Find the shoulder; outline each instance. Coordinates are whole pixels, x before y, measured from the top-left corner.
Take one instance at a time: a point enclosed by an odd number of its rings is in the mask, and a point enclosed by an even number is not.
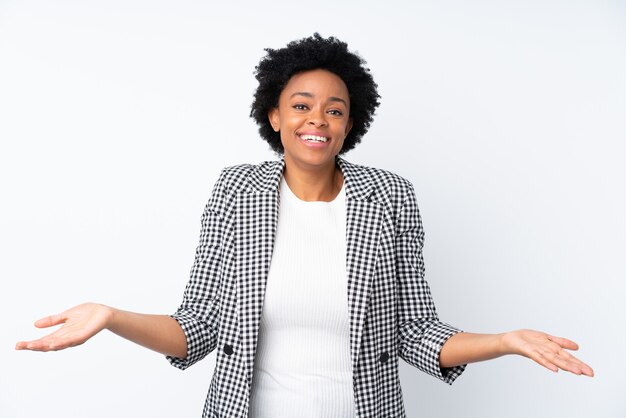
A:
[[[216,186],[219,186],[220,190],[224,192],[235,192],[239,190],[245,189],[251,186],[262,185],[269,179],[282,173],[283,163],[279,160],[274,161],[265,161],[255,164],[244,163],[226,167],[222,169],[218,180]]]
[[[343,160],[344,165],[349,172],[350,170],[350,175],[359,182],[371,182],[374,192],[378,200],[386,200],[390,199],[395,200],[399,198],[405,197],[410,194],[414,194],[413,184],[406,178],[391,171],[385,169],[357,164],[351,163]]]
[[[409,180],[393,172],[384,169],[359,165],[355,164],[345,163],[346,171],[349,171],[351,179],[357,179],[358,187],[371,190],[368,194],[368,200],[382,205],[388,217],[389,221],[396,225],[400,225],[400,228],[406,228],[418,226],[421,231],[421,220],[415,192],[413,185]]]
[[[377,183],[384,184],[391,184],[395,185],[399,187],[412,187],[412,183],[407,179],[391,171],[384,169],[375,167],[352,164],[352,166],[357,167],[357,170],[364,172],[370,175]]]
[[[270,187],[276,177],[280,178],[280,174],[282,171],[282,164],[280,160],[278,161],[265,161],[258,164],[239,164],[226,167],[222,169],[216,182],[213,187],[211,195],[205,208],[205,212],[210,211],[217,213],[223,218],[227,218],[232,211],[238,193],[243,191],[248,192],[263,190]]]

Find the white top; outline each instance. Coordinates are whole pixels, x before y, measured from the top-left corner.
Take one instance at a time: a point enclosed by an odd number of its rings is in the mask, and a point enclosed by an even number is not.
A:
[[[332,202],[308,202],[300,200],[289,188],[283,176],[280,186],[280,203],[277,229],[259,329],[248,418],[351,418],[355,416],[350,350],[350,326],[347,299],[346,250],[345,230],[346,218],[344,187]]]

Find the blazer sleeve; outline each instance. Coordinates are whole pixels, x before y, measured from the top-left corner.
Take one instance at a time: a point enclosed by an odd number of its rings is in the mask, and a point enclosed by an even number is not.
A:
[[[185,289],[182,302],[175,314],[171,315],[180,325],[187,339],[187,357],[183,359],[170,356],[166,357],[172,365],[183,370],[200,360],[214,350],[217,344],[218,332],[220,289],[221,273],[223,254],[223,240],[225,232],[225,223],[221,214],[225,199],[224,174],[223,171],[213,189],[211,197],[205,207],[201,220],[201,233],[189,279]]]
[[[396,261],[399,292],[398,322],[399,326],[399,356],[408,363],[425,372],[451,385],[464,370],[466,365],[449,368],[440,368],[439,363],[439,357],[442,347],[449,337],[462,331],[454,327],[439,321],[429,287],[424,274],[425,270],[422,252],[424,236],[421,220],[413,187],[409,184],[408,189],[398,216],[396,226]]]

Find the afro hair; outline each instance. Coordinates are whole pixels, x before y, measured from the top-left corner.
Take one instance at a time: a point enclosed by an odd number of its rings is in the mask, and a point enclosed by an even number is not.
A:
[[[255,76],[259,83],[255,92],[250,114],[259,126],[259,132],[262,138],[268,142],[272,150],[280,155],[284,152],[279,133],[274,131],[268,120],[269,111],[278,106],[279,96],[290,79],[294,74],[309,70],[322,69],[329,71],[340,77],[347,86],[350,100],[350,115],[353,125],[343,144],[340,155],[355,147],[369,128],[375,111],[379,104],[377,88],[369,69],[364,66],[367,62],[355,53],[348,51],[348,44],[333,37],[323,38],[316,32],[313,36],[290,42],[286,47],[279,49],[265,48],[266,54],[255,69]]]

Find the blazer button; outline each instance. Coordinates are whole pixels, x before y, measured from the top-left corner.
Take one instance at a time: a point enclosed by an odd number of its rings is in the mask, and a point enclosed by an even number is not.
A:
[[[386,352],[384,352],[380,355],[379,360],[382,364],[383,363],[387,362],[389,359],[389,354]]]
[[[233,354],[233,347],[231,345],[225,344],[223,348],[224,353],[229,356]]]

